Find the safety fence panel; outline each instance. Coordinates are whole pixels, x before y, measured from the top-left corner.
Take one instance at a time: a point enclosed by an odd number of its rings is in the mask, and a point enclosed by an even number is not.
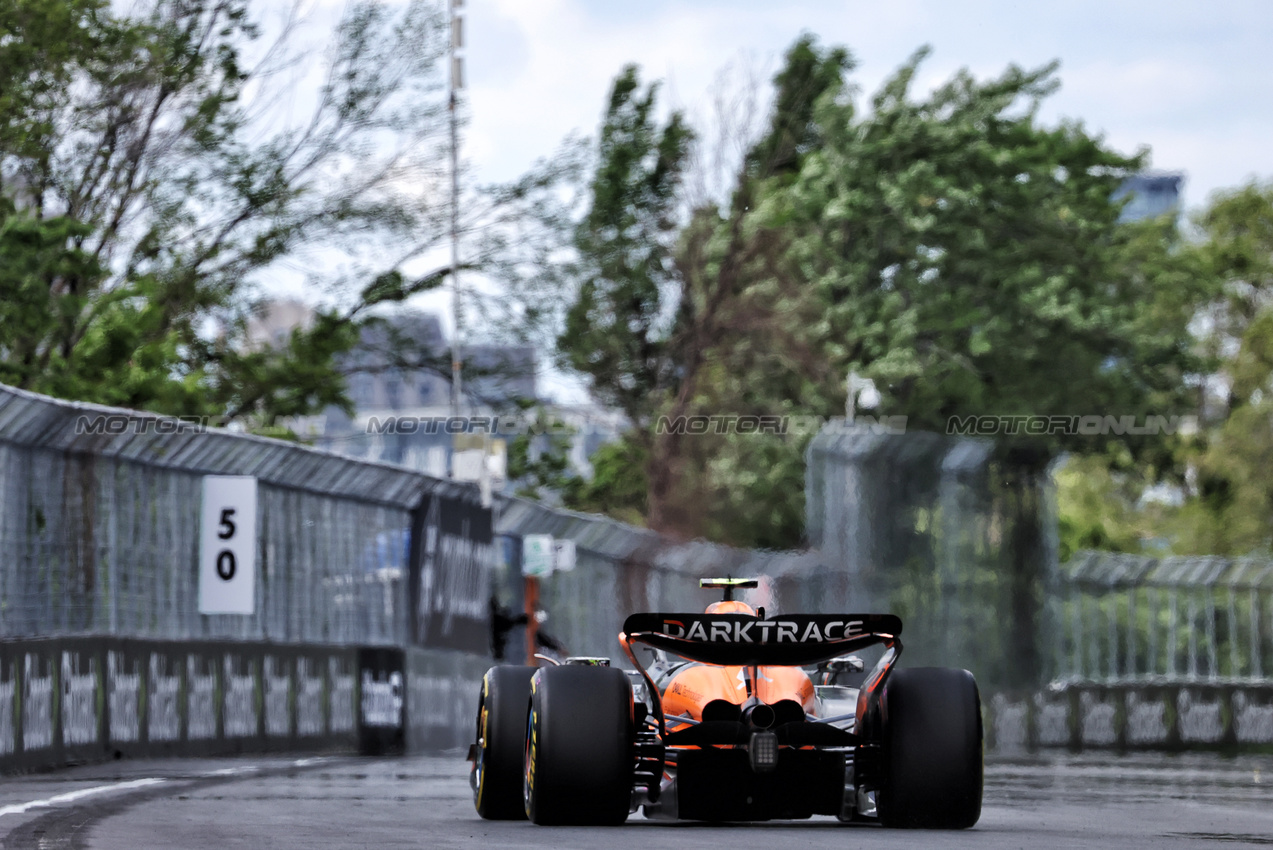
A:
[[[410,511],[406,508],[345,499],[261,482],[258,493],[257,611],[250,615],[200,615],[197,577],[202,475],[89,455],[72,456],[0,443],[0,481],[4,489],[4,527],[0,534],[0,550],[7,553],[0,571],[0,637],[22,637],[55,634],[98,633],[181,639],[207,638],[348,643],[398,641],[406,634],[406,612],[403,602]]]
[[[904,663],[965,667],[988,688],[1027,688],[1051,680],[1050,623],[1045,594],[1057,568],[1056,508],[1051,478],[1044,469],[1026,473],[997,461],[993,441],[914,431],[898,433],[875,427],[832,422],[811,441],[806,454],[806,510],[810,545],[820,554],[821,565],[804,569],[784,585],[786,598],[821,611],[825,605],[894,613],[903,620]]]

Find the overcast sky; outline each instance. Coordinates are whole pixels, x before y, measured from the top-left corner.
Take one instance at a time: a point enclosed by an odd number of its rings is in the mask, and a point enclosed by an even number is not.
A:
[[[1185,172],[1185,205],[1198,206],[1212,190],[1273,175],[1273,7],[1271,0],[1122,0],[1049,2],[1001,0],[679,0],[465,0],[467,72],[472,123],[464,139],[465,153],[482,182],[513,178],[573,130],[594,134],[610,81],[626,62],[638,62],[646,77],[665,81],[664,95],[694,118],[703,114],[711,86],[721,67],[738,60],[775,70],[785,49],[805,30],[815,34],[824,45],[847,45],[860,63],[852,79],[868,94],[918,47],[928,43],[934,50],[918,80],[927,90],[965,66],[980,78],[998,74],[1011,62],[1031,68],[1059,58],[1062,87],[1045,108],[1045,119],[1077,118],[1125,153],[1149,145],[1154,169]]]

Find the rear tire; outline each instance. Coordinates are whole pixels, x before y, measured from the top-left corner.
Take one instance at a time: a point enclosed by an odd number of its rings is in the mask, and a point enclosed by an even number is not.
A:
[[[877,810],[884,826],[938,829],[960,829],[972,827],[980,817],[984,771],[983,736],[979,692],[973,676],[969,671],[945,668],[895,669],[886,680],[880,700],[883,752],[883,780],[877,795]]]
[[[568,665],[540,669],[533,679],[526,747],[524,788],[527,814],[534,823],[544,825],[617,825],[625,822],[630,810],[634,761],[634,705],[631,687],[624,673],[616,668]]]
[[[530,695],[530,681],[537,667],[497,666],[489,669],[484,676],[477,718],[477,740],[475,794],[475,806],[481,818],[497,820],[524,820],[526,816],[522,794],[524,749],[527,711]]]

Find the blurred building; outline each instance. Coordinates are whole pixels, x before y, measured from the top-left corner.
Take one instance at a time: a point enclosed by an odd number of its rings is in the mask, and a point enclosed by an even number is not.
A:
[[[347,356],[341,368],[348,376],[349,396],[356,409],[352,418],[335,408],[327,410],[320,434],[313,435],[318,446],[353,456],[411,467],[443,478],[455,467],[456,433],[481,433],[469,423],[459,429],[451,421],[449,344],[437,315],[418,311],[404,311],[364,329],[359,345]],[[537,401],[536,352],[532,346],[487,345],[466,346],[464,352],[465,371],[464,400],[459,414],[466,417],[490,416],[518,409],[520,404]]]
[[[559,405],[540,397],[537,379],[537,352],[532,346],[466,345],[464,397],[459,424],[451,418],[449,341],[436,314],[419,311],[402,311],[363,329],[360,343],[340,363],[355,410],[352,416],[333,406],[319,415],[291,421],[291,429],[320,448],[364,459],[402,465],[440,477],[451,475],[476,479],[482,467],[479,445],[497,453],[514,437],[510,434],[494,434],[494,440],[481,440],[482,426],[470,420],[520,413],[529,404],[540,411],[526,417],[542,416],[556,425],[555,433],[570,433],[568,456],[571,468],[587,478],[593,473],[589,458],[602,444],[614,440],[627,426],[621,413],[590,404]],[[247,337],[250,346],[284,345],[293,329],[310,325],[313,309],[297,299],[280,299],[263,304],[248,325]],[[532,441],[531,453],[548,448],[551,440],[546,436]]]
[[[1129,178],[1112,194],[1112,201],[1119,202],[1128,197],[1127,203],[1120,215],[1120,221],[1129,222],[1155,218],[1166,215],[1177,216],[1181,207],[1181,193],[1184,177],[1181,173],[1144,173]]]

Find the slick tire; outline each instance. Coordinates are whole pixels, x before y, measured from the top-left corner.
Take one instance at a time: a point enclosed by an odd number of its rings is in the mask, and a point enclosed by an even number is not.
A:
[[[477,740],[475,790],[475,807],[482,818],[496,820],[522,820],[526,818],[523,796],[523,761],[526,733],[526,721],[530,695],[530,681],[537,669],[532,667],[498,666],[489,669],[483,679],[477,718]]]
[[[526,813],[532,822],[543,825],[617,825],[625,822],[630,810],[634,760],[634,719],[632,690],[624,673],[616,668],[568,665],[540,669],[531,682],[530,715],[526,736],[525,785]]]
[[[880,723],[882,735],[882,782],[876,798],[880,822],[889,827],[940,829],[962,829],[972,827],[980,817],[983,787],[983,736],[979,692],[973,676],[969,671],[945,668],[895,669],[886,680],[880,699]]]

